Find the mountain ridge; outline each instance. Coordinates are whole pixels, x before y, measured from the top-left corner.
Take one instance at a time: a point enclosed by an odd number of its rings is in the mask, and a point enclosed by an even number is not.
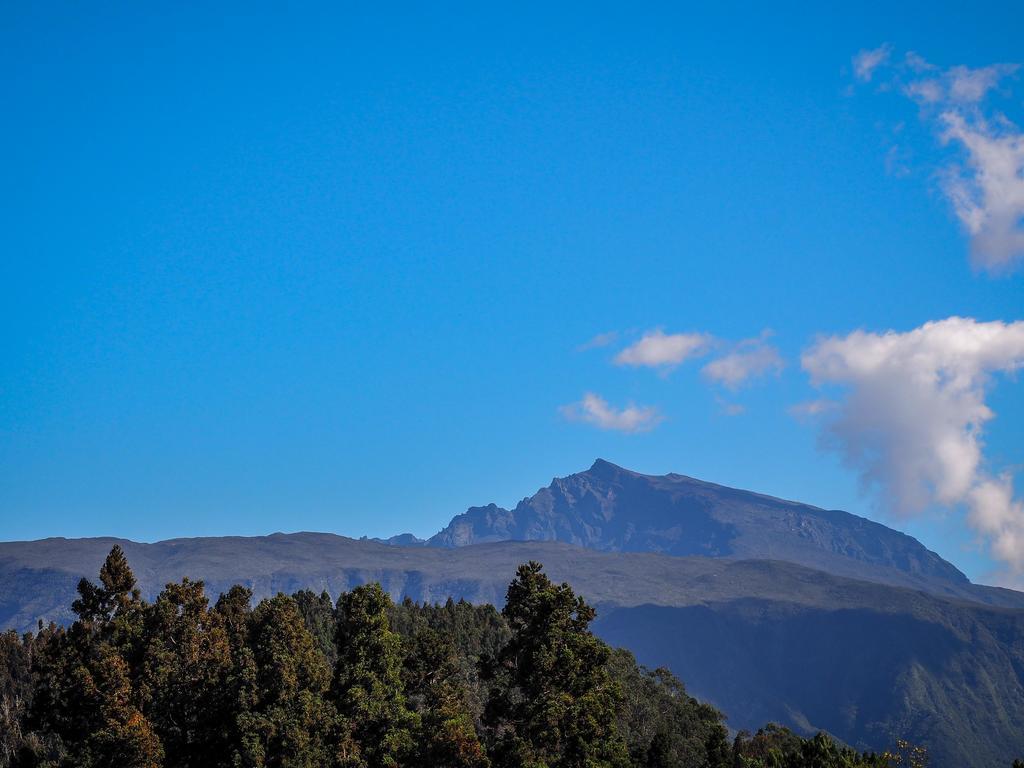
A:
[[[211,599],[237,582],[253,589],[257,599],[306,588],[332,595],[375,580],[394,597],[441,603],[448,597],[500,604],[518,563],[540,561],[553,580],[567,582],[599,610],[595,630],[608,641],[632,649],[644,665],[669,667],[686,681],[690,691],[729,713],[731,728],[754,728],[771,719],[808,734],[821,727],[857,748],[883,749],[897,736],[929,745],[937,767],[1002,765],[1024,750],[1024,731],[1010,726],[1024,721],[1024,610],[826,573],[785,561],[598,551],[556,541],[507,541],[453,548],[397,547],[327,534],[301,533],[254,537],[195,538],[145,544],[110,538],[49,540],[0,544],[0,625],[30,629],[38,617],[67,621],[78,578],[93,578],[112,544],[122,545],[145,596],[151,599],[167,584],[185,576],[204,581]]]
[[[828,509],[705,481],[682,474],[649,475],[629,470],[599,457],[588,470],[556,478],[510,510],[493,503],[471,507],[426,541],[406,534],[379,541],[398,546],[456,547],[500,541],[556,540],[602,551],[645,551],[680,556],[704,556],[784,560],[856,579],[865,579],[988,603],[1024,607],[1024,593],[971,583],[964,573],[909,535],[844,510]]]

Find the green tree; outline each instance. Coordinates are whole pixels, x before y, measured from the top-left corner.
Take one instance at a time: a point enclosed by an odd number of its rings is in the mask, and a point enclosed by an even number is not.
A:
[[[72,605],[80,623],[90,627],[95,626],[100,629],[110,629],[117,619],[133,616],[141,605],[138,588],[135,583],[135,575],[129,566],[124,552],[119,545],[115,545],[99,569],[99,584],[92,584],[87,578],[78,582],[78,598]]]
[[[162,746],[150,723],[133,703],[135,697],[127,664],[112,646],[106,645],[99,652],[92,673],[101,725],[88,736],[82,751],[78,756],[81,765],[93,768],[162,768],[164,756]]]
[[[292,595],[304,622],[318,649],[328,661],[329,665],[333,668],[336,662],[336,648],[335,644],[336,626],[336,619],[334,603],[329,595],[325,590],[318,595],[310,590],[302,590]]]
[[[503,614],[508,622],[513,636],[494,661],[484,665],[483,675],[495,683],[487,705],[486,722],[495,730],[495,761],[500,766],[560,768],[602,768],[629,764],[625,746],[616,726],[616,709],[621,694],[609,671],[610,649],[588,630],[596,612],[566,584],[554,585],[543,572],[540,563],[532,562],[520,566],[508,590]]]
[[[227,684],[233,667],[224,616],[210,609],[202,583],[185,578],[179,584],[168,584],[147,613],[142,671],[140,687],[145,711],[162,741],[169,765],[184,768],[229,766],[231,754],[230,734],[235,702],[230,698]]]
[[[249,641],[255,665],[252,693],[244,698],[250,703],[239,716],[240,745],[238,759],[239,765],[257,768],[318,768],[332,762],[332,741],[336,726],[335,710],[325,698],[331,679],[330,669],[307,629],[295,601],[290,597],[279,595],[261,603],[251,615]]]
[[[408,699],[421,718],[417,764],[439,768],[486,768],[489,764],[484,748],[479,739],[468,704],[469,692],[464,682],[459,658],[454,645],[448,636],[427,627],[421,627],[409,643],[409,652],[406,656],[404,679]]]
[[[47,735],[49,757],[71,766],[109,765],[114,766],[148,766],[161,760],[162,748],[140,706],[141,700],[135,681],[140,652],[146,608],[121,547],[114,546],[101,568],[99,585],[82,578],[78,586],[78,597],[72,606],[78,618],[66,632],[57,628],[46,634],[46,640],[32,661],[37,682],[30,720],[33,728]]]
[[[695,767],[726,768],[733,763],[722,714],[712,707],[689,696],[682,682],[667,669],[661,668],[652,671],[639,665],[630,651],[615,649],[610,663],[613,676],[619,685],[622,693],[618,709],[618,728],[626,741],[633,764],[647,768],[665,768],[682,765]]]
[[[253,595],[251,589],[238,585],[234,585],[226,592],[220,595],[213,609],[222,617],[231,648],[236,651],[247,644],[248,638],[249,621],[252,610],[251,606]]]
[[[337,647],[338,659],[334,675],[333,698],[361,753],[361,760],[370,768],[392,768],[405,765],[414,752],[413,734],[417,727],[419,718],[407,707],[401,678],[403,662],[401,637],[390,628],[388,615],[393,603],[378,583],[362,586],[342,595],[338,602]]]

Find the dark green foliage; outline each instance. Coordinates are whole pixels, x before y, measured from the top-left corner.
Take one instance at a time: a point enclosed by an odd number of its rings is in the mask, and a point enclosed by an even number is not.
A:
[[[221,594],[216,603],[215,610],[222,617],[232,650],[236,650],[246,642],[249,621],[251,613],[252,591],[239,585],[235,585],[225,593]]]
[[[408,598],[392,609],[391,626],[411,643],[420,635],[430,629],[453,647],[457,661],[460,681],[466,692],[466,703],[475,720],[479,724],[489,691],[488,685],[480,680],[479,672],[481,660],[495,657],[512,636],[505,618],[491,605],[474,605],[463,600],[456,601],[449,599],[443,604],[416,604]],[[406,653],[407,664],[418,664],[418,652],[413,648]]]
[[[242,765],[258,767],[322,766],[331,765],[333,750],[333,735],[337,725],[336,709],[325,697],[331,678],[330,668],[302,620],[296,601],[283,594],[259,604],[251,616],[249,645],[252,650],[255,674],[251,677],[242,696],[243,706],[238,718],[240,738],[238,763]]]
[[[774,724],[768,724],[752,736],[744,732],[738,734],[733,745],[733,767],[738,768],[897,768],[927,768],[927,754],[924,749],[899,741],[897,752],[878,755],[868,753],[862,754],[841,745],[822,732],[809,739],[801,738],[788,729]]]
[[[520,567],[509,589],[503,612],[513,635],[494,660],[484,666],[485,678],[496,682],[488,701],[484,721],[497,731],[495,762],[501,766],[549,766],[553,768],[601,768],[628,765],[625,745],[615,725],[617,706],[622,694],[607,668],[611,650],[588,631],[595,612],[565,584],[555,585],[543,573],[540,563],[531,562]]]
[[[27,724],[38,733],[25,744],[33,754],[31,761],[50,761],[69,766],[136,766],[140,768],[163,765],[163,749],[142,709],[142,698],[137,674],[141,654],[146,605],[140,598],[134,578],[119,547],[114,547],[101,568],[99,585],[83,579],[78,586],[79,597],[72,606],[79,618],[67,632],[53,628],[41,633],[36,642],[41,644],[33,660],[33,673],[38,680]]]
[[[725,767],[731,765],[732,759],[722,715],[716,709],[689,696],[682,682],[666,669],[649,670],[639,665],[629,651],[617,648],[611,656],[611,668],[622,692],[618,725],[626,741],[633,764],[657,768],[680,765]]]
[[[224,616],[209,609],[202,582],[193,582],[186,578],[179,584],[169,584],[147,612],[141,683],[142,700],[149,719],[160,734],[168,762],[175,765],[213,768],[230,765],[232,747],[229,739],[235,703],[229,696],[228,682],[232,671],[232,660]]]
[[[338,658],[333,689],[334,699],[342,716],[350,723],[354,739],[359,744],[363,763],[370,768],[390,768],[404,765],[414,752],[413,735],[419,724],[419,718],[406,705],[401,673],[403,664],[401,637],[391,629],[388,615],[392,602],[378,583],[359,587],[341,597],[338,603],[337,640]]]
[[[456,648],[448,636],[428,627],[420,627],[406,645],[407,649],[403,678],[410,704],[420,716],[419,746],[416,764],[434,766],[438,768],[486,768],[489,764],[484,748],[479,739],[469,704],[469,689],[464,680]]]
[[[66,629],[51,625],[25,635],[0,634],[0,768],[420,768],[925,768],[928,753],[904,742],[882,756],[858,754],[822,734],[806,740],[779,726],[766,726],[752,736],[742,733],[729,745],[719,711],[694,699],[668,670],[641,668],[629,652],[611,649],[589,631],[595,612],[565,584],[554,585],[536,562],[520,566],[503,610],[451,600],[439,605],[393,602],[377,583],[342,594],[335,607],[328,596],[307,591],[264,599],[253,609],[251,590],[232,586],[210,607],[202,582],[169,583],[152,604],[142,601],[123,553],[115,547],[101,569],[99,583],[81,581],[73,608],[78,619]]]
[[[325,591],[318,595],[310,590],[301,590],[292,596],[304,623],[318,649],[328,662],[329,666],[333,668],[337,661],[336,636],[336,622],[335,605],[329,594]]]
[[[90,682],[94,687],[93,700],[100,725],[71,753],[69,761],[73,764],[106,768],[157,768],[163,764],[164,752],[160,741],[151,724],[136,705],[138,697],[133,685],[129,666],[113,645],[101,644],[90,666]]]

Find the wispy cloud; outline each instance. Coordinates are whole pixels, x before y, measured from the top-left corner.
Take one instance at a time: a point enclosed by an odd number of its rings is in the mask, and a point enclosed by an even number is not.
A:
[[[966,166],[954,166],[947,175],[944,187],[958,217],[971,237],[972,257],[975,266],[994,272],[1006,272],[1020,265],[1024,258],[1024,133],[1008,123],[998,126],[979,120],[970,120],[958,112],[950,111],[942,116],[946,127],[942,138],[948,142],[959,142],[967,151]]]
[[[749,339],[739,343],[734,350],[710,362],[703,367],[702,374],[705,378],[732,390],[736,390],[749,381],[771,373],[779,374],[784,367],[784,361],[777,348],[764,341],[772,334],[767,333],[756,339]]]
[[[716,397],[716,402],[722,414],[732,417],[744,414],[747,410],[744,404],[727,401]]]
[[[948,106],[975,106],[981,103],[1006,77],[1015,73],[1020,67],[1015,64],[997,64],[975,68],[956,66],[942,70],[917,57],[915,66],[911,68],[913,75],[907,79],[903,86],[904,93],[924,105],[940,104]]]
[[[901,61],[890,63],[891,50],[884,47],[873,51],[861,51],[853,60],[855,76],[865,82],[884,69],[883,81],[887,89],[897,89],[918,105],[925,120],[934,125],[943,143],[960,149],[961,155],[942,175],[942,188],[970,239],[972,264],[977,268],[994,273],[1005,273],[1019,267],[1024,260],[1024,132],[1000,112],[987,106],[988,97],[1004,87],[1006,81],[1020,70],[1020,65],[1002,63],[976,68],[961,66],[939,68],[915,53],[908,53]]]
[[[892,52],[892,45],[884,44],[877,48],[861,50],[853,58],[854,75],[859,80],[866,82],[871,80],[876,69],[887,62]]]
[[[587,351],[592,349],[603,348],[614,344],[618,339],[620,335],[618,331],[608,331],[610,332],[601,333],[594,336],[586,342],[577,347],[577,351]]]
[[[837,404],[833,401],[825,398],[816,399],[795,404],[789,407],[788,412],[794,417],[801,420],[809,420],[826,413],[835,408]]]
[[[1024,575],[1024,507],[1013,496],[1012,477],[990,471],[983,455],[983,428],[995,415],[985,402],[995,373],[1016,371],[1024,365],[1024,323],[985,322],[953,317],[904,332],[871,333],[863,331],[820,339],[802,355],[802,364],[816,385],[836,385],[844,390],[842,397],[826,408],[822,400],[803,405],[805,415],[825,414],[822,424],[824,444],[839,451],[847,463],[858,470],[866,488],[876,488],[891,511],[904,515],[914,515],[933,505],[966,505],[969,525],[989,544],[991,553],[1016,576]]]
[[[568,420],[586,423],[605,430],[612,430],[630,433],[637,433],[649,431],[659,424],[664,418],[657,408],[646,406],[638,406],[630,403],[620,409],[610,405],[602,396],[589,392],[584,394],[581,401],[560,407],[560,413]]]
[[[680,364],[688,359],[701,356],[707,353],[714,339],[707,333],[682,333],[666,334],[660,329],[655,329],[644,334],[641,339],[619,352],[614,361],[617,365],[669,369]]]

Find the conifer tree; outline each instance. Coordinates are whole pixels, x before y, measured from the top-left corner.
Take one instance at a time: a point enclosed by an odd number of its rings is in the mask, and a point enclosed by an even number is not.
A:
[[[336,726],[335,710],[325,698],[331,679],[330,669],[306,628],[294,599],[283,595],[259,603],[251,618],[250,640],[255,666],[254,688],[247,700],[252,703],[239,717],[240,742],[239,764],[256,768],[311,768],[330,765],[332,759],[332,741]]]
[[[127,664],[112,646],[106,645],[99,652],[92,674],[101,726],[89,735],[81,753],[72,759],[90,768],[164,768],[164,754],[161,743],[150,724],[133,702],[135,698]]]
[[[414,750],[413,734],[418,725],[418,718],[408,707],[405,699],[401,675],[403,659],[401,638],[390,628],[388,614],[392,604],[390,598],[378,584],[369,584],[342,595],[338,603],[337,645],[338,657],[333,686],[333,698],[361,753],[361,759],[368,768],[397,768],[408,764]]]
[[[336,662],[336,648],[335,644],[336,626],[335,606],[329,594],[325,590],[318,595],[310,590],[302,590],[292,595],[304,622],[318,649],[328,661],[329,665],[333,668]]]
[[[608,768],[628,765],[626,747],[616,727],[616,707],[620,693],[609,672],[610,649],[588,630],[596,612],[566,584],[554,585],[543,572],[540,563],[532,562],[520,566],[508,590],[503,614],[511,627],[512,638],[494,661],[484,666],[483,675],[495,684],[487,705],[486,719],[496,733],[495,763],[501,767],[571,768]]]
[[[222,617],[228,637],[229,643],[233,650],[247,643],[249,620],[252,609],[251,605],[253,594],[251,590],[239,585],[234,585],[226,592],[220,595],[213,609]]]
[[[101,568],[99,585],[82,578],[78,586],[79,597],[72,606],[79,619],[66,631],[51,631],[32,664],[38,681],[30,719],[34,727],[53,736],[52,757],[72,766],[117,766],[147,768],[161,764],[163,752],[159,739],[141,709],[141,697],[134,680],[134,668],[138,661],[146,608],[120,546],[114,546]]]
[[[479,738],[468,705],[468,693],[462,678],[458,656],[451,640],[440,632],[426,627],[419,629],[411,641],[405,667],[406,693],[422,718],[418,739],[418,757],[417,764],[437,768],[485,768],[490,764]]]
[[[231,753],[230,733],[235,703],[230,697],[227,683],[233,666],[224,618],[210,609],[202,583],[185,578],[181,583],[167,585],[147,613],[141,687],[145,710],[161,738],[169,764],[186,768],[216,768],[229,765]]]

